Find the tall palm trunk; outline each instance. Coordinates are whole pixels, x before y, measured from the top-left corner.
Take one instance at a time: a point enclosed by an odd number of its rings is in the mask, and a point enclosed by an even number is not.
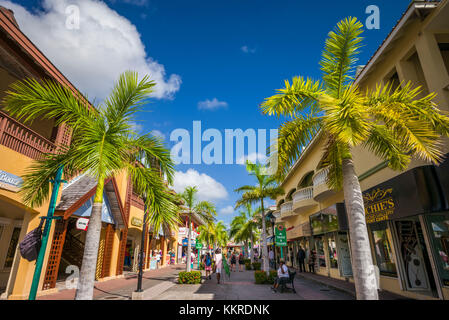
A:
[[[186,267],[186,271],[189,272],[191,271],[191,231],[192,233],[191,226],[191,219],[190,215],[191,213],[189,211],[189,217],[188,221],[189,223],[188,240],[187,252],[186,263],[187,263]]]
[[[93,300],[93,293],[96,269],[102,222],[101,219],[101,215],[103,199],[104,179],[99,179],[97,187],[91,214],[87,231],[84,251],[78,286],[76,293],[75,300]]]
[[[377,286],[367,229],[365,217],[364,206],[360,184],[354,169],[354,165],[352,159],[343,159],[343,181],[344,195],[349,225],[352,256],[352,266],[356,291],[358,300],[378,300]]]
[[[263,267],[263,271],[265,271],[268,275],[269,270],[268,255],[267,245],[266,236],[266,225],[264,209],[264,203],[263,199],[261,199],[262,221],[262,251]]]

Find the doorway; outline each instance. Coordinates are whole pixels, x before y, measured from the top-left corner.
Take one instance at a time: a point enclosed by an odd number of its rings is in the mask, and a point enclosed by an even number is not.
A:
[[[409,219],[396,221],[395,224],[398,242],[399,258],[402,269],[402,276],[405,290],[415,292],[434,297],[438,297],[438,294],[435,279],[433,275],[429,255],[425,243],[422,227],[418,217]]]

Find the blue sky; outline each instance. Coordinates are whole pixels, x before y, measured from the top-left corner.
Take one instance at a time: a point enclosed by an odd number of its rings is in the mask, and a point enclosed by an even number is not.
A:
[[[364,23],[368,15],[364,12],[368,5],[377,5],[380,10],[380,30],[364,30],[365,45],[360,56],[360,64],[365,64],[400,17],[410,1],[406,0],[391,1],[383,0],[320,1],[266,0],[189,1],[181,0],[109,0],[104,2],[112,11],[103,6],[97,7],[94,0],[60,0],[57,5],[55,0],[36,1],[26,0],[6,1],[0,0],[0,4],[12,7],[23,30],[78,88],[101,101],[103,92],[113,84],[105,77],[111,69],[132,66],[135,61],[140,61],[136,68],[144,70],[156,70],[166,85],[157,98],[147,106],[151,112],[141,113],[138,124],[143,132],[157,130],[166,138],[168,148],[174,144],[169,141],[170,132],[178,127],[192,131],[192,121],[201,120],[203,129],[214,128],[224,133],[224,129],[276,129],[281,120],[262,115],[257,105],[283,85],[283,80],[296,75],[301,75],[319,78],[320,72],[318,64],[326,35],[340,19],[349,16],[356,16]],[[184,174],[189,168],[208,176],[224,187],[214,200],[219,210],[234,204],[238,196],[232,191],[241,185],[255,183],[246,174],[244,166],[238,165],[178,165],[176,169]],[[124,30],[125,42],[110,48],[106,47],[114,38],[104,44],[107,50],[97,52],[95,46],[87,48],[89,42],[75,41],[78,33],[84,32],[83,39],[87,39],[115,23],[115,32],[134,25],[137,30],[129,30],[133,37],[128,39]],[[79,5],[81,17],[80,31],[68,34],[57,20],[64,12],[58,7],[61,3]],[[218,108],[211,110],[198,108],[200,102],[215,101]],[[235,213],[219,214],[218,219],[229,223]],[[50,28],[45,38],[32,30],[38,27]],[[133,49],[137,58],[125,58],[116,62],[114,57],[130,57]],[[88,12],[92,23],[84,23],[83,16]],[[71,46],[73,54],[64,53],[64,47]],[[121,46],[130,41],[130,52]],[[95,80],[96,74],[101,75],[104,81]],[[93,88],[99,83],[105,83],[102,88]],[[139,39],[144,48],[134,44]],[[95,66],[89,65],[89,61],[95,61]],[[203,174],[203,181],[210,182]],[[49,37],[56,41],[48,41]]]

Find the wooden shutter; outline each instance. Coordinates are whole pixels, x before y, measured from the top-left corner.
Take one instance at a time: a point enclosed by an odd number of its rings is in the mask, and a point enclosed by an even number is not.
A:
[[[55,223],[55,228],[51,247],[47,264],[46,272],[44,280],[42,289],[45,290],[52,288],[55,288],[62,254],[62,250],[63,248],[66,235],[68,220],[61,220],[57,219]]]

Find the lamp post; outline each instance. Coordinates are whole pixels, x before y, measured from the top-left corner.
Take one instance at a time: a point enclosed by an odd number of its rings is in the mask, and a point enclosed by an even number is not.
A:
[[[61,182],[67,182],[64,180],[62,180],[63,168],[62,164],[58,169],[54,180],[52,181],[53,185],[51,197],[47,215],[44,219],[46,219],[42,238],[41,245],[37,259],[31,287],[29,296],[29,300],[35,300],[37,292],[42,269],[49,236],[49,233],[51,228],[52,220],[59,217],[53,217],[56,205],[57,198]]]
[[[275,236],[274,227],[276,219],[277,218],[273,216],[275,215],[271,215],[270,220],[272,228],[273,240],[273,246],[274,262],[274,268],[276,271],[276,255],[275,240]]]
[[[138,279],[136,292],[142,292],[142,283],[143,273],[144,253],[145,237],[147,230],[147,214],[148,216],[147,207],[147,201],[146,196],[143,196],[144,204],[144,218],[142,230],[141,243],[139,257],[139,264]]]

